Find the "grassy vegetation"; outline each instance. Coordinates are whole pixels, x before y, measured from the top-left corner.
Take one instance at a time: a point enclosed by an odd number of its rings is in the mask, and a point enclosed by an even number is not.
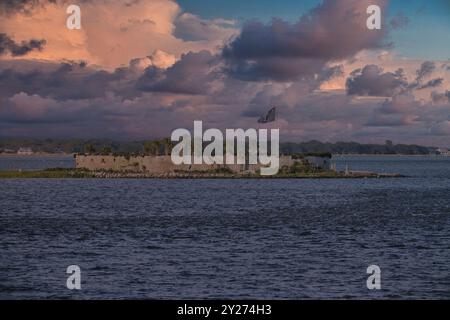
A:
[[[46,169],[48,170],[32,171],[0,171],[0,179],[19,179],[42,178],[52,178],[56,179],[73,178],[92,178],[96,177],[95,173],[90,171],[75,169]],[[225,177],[229,176],[232,177],[255,178],[265,178],[254,172],[252,175],[251,173],[241,175],[225,169],[215,169],[217,170],[203,171],[190,171],[188,172],[180,171],[176,173],[180,175],[188,175],[192,177],[206,177],[213,174]],[[273,178],[325,178],[340,177],[341,175],[335,172],[281,172],[277,175],[272,177]],[[131,173],[129,172],[121,172],[121,173],[109,171],[97,171],[99,172],[119,174],[125,178]],[[266,178],[270,178],[272,176],[267,176]]]
[[[344,177],[344,174],[338,172],[332,171],[319,171],[317,172],[293,172],[295,173],[289,172],[281,172],[274,177],[281,178],[339,178]]]
[[[231,175],[235,175],[237,174],[230,169],[226,167],[221,167],[219,168],[214,168],[214,169],[199,171],[201,170],[188,170],[190,171],[182,170],[175,170],[175,173],[182,174],[200,175],[217,174],[222,174],[227,175],[227,174]]]
[[[94,176],[89,171],[77,169],[69,169],[57,168],[55,169],[50,169],[35,171],[0,171],[0,179],[10,179],[33,178],[55,178],[59,179],[64,178],[88,178]]]
[[[258,173],[247,173],[237,174],[228,169],[223,168],[207,171],[179,171],[174,175],[165,177],[167,178],[190,178],[194,179],[211,178],[222,178],[265,179],[307,179],[358,178],[371,178],[384,177],[373,173],[366,173],[346,175],[342,172],[328,171],[321,171],[317,170],[313,171],[302,171],[306,168],[294,168],[291,167],[290,170],[281,170],[277,175],[271,176],[262,176]],[[141,174],[134,172],[117,172],[109,170],[101,170],[94,172],[81,169],[48,169],[37,171],[0,171],[0,179],[19,179],[42,178],[58,179],[73,178],[111,178],[111,174],[113,178],[150,178],[154,177],[161,178],[161,176],[156,176]],[[391,177],[396,177],[396,174]]]

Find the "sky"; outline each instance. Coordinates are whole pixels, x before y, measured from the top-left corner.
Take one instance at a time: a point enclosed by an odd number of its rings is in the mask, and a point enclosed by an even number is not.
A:
[[[392,18],[399,13],[405,15],[411,22],[406,29],[393,31],[392,39],[396,44],[396,50],[404,56],[409,57],[428,59],[450,59],[450,41],[440,41],[444,39],[449,39],[450,21],[450,0],[390,0],[386,13]],[[264,21],[269,21],[274,17],[281,17],[286,20],[294,22],[323,1],[319,0],[283,0],[279,1],[267,0],[234,0],[222,1],[200,0],[180,0],[178,2],[183,10],[208,19],[220,18],[233,19],[241,23],[251,19],[258,19]],[[422,41],[417,41],[418,37]]]
[[[281,140],[295,142],[311,140],[377,143],[392,140],[396,143],[413,143],[450,148],[450,0],[303,0],[248,0],[244,1],[192,0],[77,0],[2,0],[0,4],[0,137],[79,138],[150,139],[170,136],[171,131],[178,128],[192,128],[194,120],[202,120],[205,128],[258,128],[257,119],[272,106],[277,106],[278,120],[272,126],[280,127]],[[366,25],[368,5],[377,4],[382,12],[382,30],[369,30]],[[75,3],[81,8],[81,30],[68,30],[66,7]]]

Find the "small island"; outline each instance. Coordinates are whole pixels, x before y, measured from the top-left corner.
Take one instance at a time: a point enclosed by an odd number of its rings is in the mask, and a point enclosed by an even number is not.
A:
[[[402,177],[402,175],[364,171],[356,171],[349,169],[338,171],[332,160],[332,154],[340,155],[345,154],[370,154],[379,155],[400,154],[417,155],[436,154],[435,148],[410,145],[394,145],[390,140],[383,145],[364,145],[356,143],[343,143],[339,142],[332,144],[313,141],[296,144],[292,143],[281,143],[279,173],[273,176],[261,176],[259,172],[261,165],[244,164],[226,165],[187,165],[175,166],[172,162],[170,156],[173,145],[169,138],[159,140],[128,142],[119,142],[104,140],[32,140],[28,141],[20,140],[0,141],[0,154],[13,157],[18,156],[31,157],[52,155],[67,156],[73,155],[75,159],[75,168],[57,168],[41,170],[30,170],[0,171],[0,178],[130,178],[139,179],[149,178],[172,179],[293,179],[364,178],[389,178]]]
[[[332,155],[328,153],[310,153],[306,154],[298,154],[287,156],[280,156],[280,169],[277,175],[264,176],[259,173],[261,165],[256,164],[216,165],[174,165],[169,156],[127,155],[93,154],[75,154],[76,168],[59,168],[31,171],[0,171],[0,179],[47,178],[61,179],[66,178],[132,179],[268,179],[332,179],[341,178],[345,179],[354,178],[388,178],[403,177],[398,174],[390,174],[365,171],[337,171],[335,165],[331,163]]]

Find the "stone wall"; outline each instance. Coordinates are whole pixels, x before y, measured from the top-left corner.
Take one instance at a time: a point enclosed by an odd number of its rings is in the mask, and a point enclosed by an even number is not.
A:
[[[260,165],[208,165],[207,164],[177,165],[173,164],[170,156],[136,156],[131,157],[104,155],[76,155],[76,168],[81,168],[93,171],[100,170],[125,171],[134,172],[145,172],[153,174],[158,174],[171,173],[183,171],[207,171],[226,167],[232,171],[237,173],[245,171],[255,171],[259,169]]]
[[[309,156],[305,158],[309,163],[312,166],[316,168],[327,170],[330,170],[331,168],[331,159],[327,157]]]
[[[227,168],[236,173],[248,171],[251,172],[256,172],[262,167],[260,164],[250,165],[206,165],[208,164],[177,165],[173,164],[170,156],[134,156],[130,157],[106,155],[76,155],[76,168],[81,168],[93,171],[104,170],[138,172],[144,172],[152,174],[160,174],[173,173],[183,171],[208,171],[221,168]],[[290,167],[297,161],[288,156],[280,156],[279,168],[286,166]]]

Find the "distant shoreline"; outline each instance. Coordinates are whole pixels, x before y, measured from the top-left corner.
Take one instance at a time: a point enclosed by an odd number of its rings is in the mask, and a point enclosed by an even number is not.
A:
[[[40,153],[27,154],[7,153],[0,153],[0,157],[10,158],[15,157],[25,157],[29,158],[34,157],[73,157],[74,155],[74,153],[50,153],[38,152]]]
[[[5,153],[0,153],[0,157],[59,157],[57,156],[64,157],[72,157],[76,154],[74,153],[48,153],[41,152],[37,153],[29,154]],[[391,157],[400,156],[408,156],[425,157],[432,156],[447,157],[446,155],[426,154],[369,154],[356,153],[352,154],[332,154],[333,157],[357,156],[393,156]]]
[[[426,154],[360,154],[357,153],[353,154],[332,154],[333,157],[337,157],[354,156],[389,156],[393,157],[400,156],[404,156],[423,157],[437,156],[440,157],[447,157],[446,155]]]
[[[31,137],[23,138],[0,138],[0,152],[32,151],[37,152],[63,152],[68,154],[77,153],[85,153],[92,154],[96,153],[105,154],[115,154],[119,155],[130,154],[143,154],[152,155],[165,154],[173,147],[170,137],[151,138],[142,140],[114,140],[105,138],[101,139],[97,138],[47,139],[39,139]],[[446,151],[448,147],[423,146],[416,144],[395,143],[389,140],[377,143],[362,143],[354,141],[323,142],[316,140],[310,140],[308,141],[295,142],[289,141],[280,141],[279,148],[280,154],[288,154],[286,155],[317,153],[317,149],[322,151],[319,153],[348,154],[388,154],[411,155],[426,155],[435,153],[438,151]]]

